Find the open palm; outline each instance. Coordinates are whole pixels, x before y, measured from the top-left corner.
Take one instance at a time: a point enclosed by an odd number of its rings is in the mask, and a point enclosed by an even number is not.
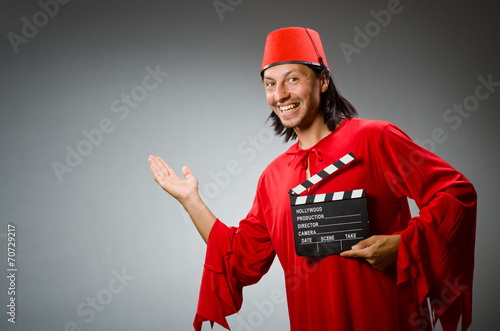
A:
[[[151,171],[156,182],[167,192],[182,203],[184,201],[197,192],[198,188],[198,181],[194,176],[189,168],[185,166],[181,169],[185,178],[183,179],[176,175],[172,168],[160,157],[150,156],[148,160],[151,166]]]

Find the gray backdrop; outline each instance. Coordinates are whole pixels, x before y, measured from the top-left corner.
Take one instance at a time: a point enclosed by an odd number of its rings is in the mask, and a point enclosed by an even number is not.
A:
[[[152,179],[147,159],[150,154],[162,155],[177,172],[187,163],[200,181],[200,189],[212,211],[228,225],[236,225],[251,206],[258,176],[268,163],[288,147],[272,134],[266,121],[269,111],[259,73],[265,38],[271,30],[288,26],[308,26],[320,32],[330,67],[339,90],[356,106],[362,118],[388,120],[398,125],[414,139],[452,164],[474,183],[479,194],[472,330],[499,330],[498,307],[500,303],[498,236],[497,202],[498,194],[498,109],[500,97],[499,1],[379,1],[253,1],[243,0],[147,1],[5,0],[1,9],[0,114],[1,195],[0,200],[0,330],[190,330],[195,311],[206,246],[175,200],[162,191]],[[245,301],[240,314],[228,318],[233,330],[288,330],[282,268],[277,261],[259,284],[245,289]],[[8,223],[15,227],[15,282],[8,270]],[[15,298],[15,324],[8,322],[11,298]],[[14,285],[15,296],[7,290]]]

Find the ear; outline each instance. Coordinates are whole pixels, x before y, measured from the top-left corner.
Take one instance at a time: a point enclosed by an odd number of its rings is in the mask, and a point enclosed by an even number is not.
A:
[[[323,70],[320,75],[321,91],[321,93],[327,92],[329,83],[330,76],[329,74],[327,78]],[[329,73],[330,73],[329,69],[327,69]]]

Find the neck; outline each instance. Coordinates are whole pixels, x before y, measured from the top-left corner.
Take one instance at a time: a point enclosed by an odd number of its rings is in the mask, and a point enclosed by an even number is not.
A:
[[[294,128],[295,132],[297,135],[299,142],[299,147],[302,149],[307,149],[313,146],[321,140],[331,133],[326,124],[323,120],[314,122],[309,128],[305,129]]]

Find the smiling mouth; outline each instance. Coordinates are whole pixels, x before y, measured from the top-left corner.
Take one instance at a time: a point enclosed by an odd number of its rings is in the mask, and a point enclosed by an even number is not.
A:
[[[299,103],[294,103],[283,107],[279,107],[280,110],[282,114],[288,114],[294,111],[299,105]]]

